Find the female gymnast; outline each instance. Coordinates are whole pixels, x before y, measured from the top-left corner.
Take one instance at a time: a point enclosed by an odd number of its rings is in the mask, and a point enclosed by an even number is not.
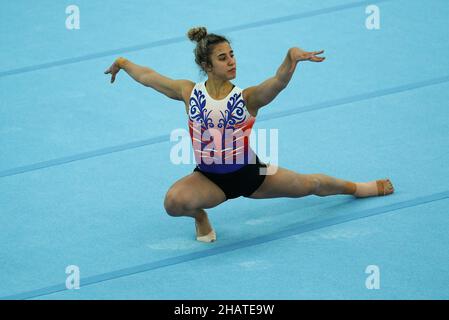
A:
[[[196,62],[207,77],[206,81],[197,83],[187,80],[172,80],[147,67],[140,66],[122,57],[117,58],[104,74],[111,74],[111,83],[113,83],[118,72],[123,69],[135,80],[143,85],[154,89],[170,98],[184,102],[197,165],[192,173],[182,178],[171,186],[165,196],[164,205],[166,212],[172,216],[189,216],[195,219],[196,239],[203,242],[212,242],[216,240],[216,234],[210,223],[205,209],[212,208],[227,200],[242,196],[254,199],[261,199],[282,197],[297,198],[310,195],[325,196],[341,194],[351,195],[358,198],[389,195],[395,191],[389,178],[366,182],[352,182],[321,174],[303,174],[260,161],[258,157],[249,146],[249,137],[245,135],[233,140],[236,132],[250,132],[260,108],[270,103],[288,85],[299,61],[323,62],[326,58],[318,56],[325,51],[306,52],[297,47],[290,48],[275,75],[258,85],[242,89],[234,85],[229,81],[236,78],[236,59],[229,41],[225,37],[215,34],[208,34],[205,26],[189,29],[187,35],[190,40],[197,43],[194,53]],[[236,142],[240,139],[241,144],[237,149]],[[265,174],[271,170],[274,174]],[[229,139],[231,132],[231,144]]]

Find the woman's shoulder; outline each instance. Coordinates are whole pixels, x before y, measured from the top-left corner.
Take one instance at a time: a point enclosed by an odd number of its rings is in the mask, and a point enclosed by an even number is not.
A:
[[[182,84],[182,89],[183,99],[184,101],[188,101],[190,97],[192,91],[197,84],[197,83],[194,82],[189,80],[184,80]]]

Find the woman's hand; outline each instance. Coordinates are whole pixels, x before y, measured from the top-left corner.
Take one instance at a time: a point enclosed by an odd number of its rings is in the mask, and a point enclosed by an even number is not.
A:
[[[317,55],[321,54],[325,51],[324,50],[311,52],[307,52],[297,47],[296,47],[289,49],[289,55],[291,59],[292,62],[303,61],[321,62],[325,60],[325,57],[318,57]]]
[[[116,59],[112,65],[103,73],[107,74],[111,74],[111,83],[113,83],[115,81],[116,75],[120,70],[121,69],[120,64],[123,58],[119,57],[121,58]]]

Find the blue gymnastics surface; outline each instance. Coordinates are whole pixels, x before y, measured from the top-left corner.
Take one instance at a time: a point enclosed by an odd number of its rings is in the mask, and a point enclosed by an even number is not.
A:
[[[446,0],[330,1],[203,1],[197,6],[181,1],[86,1],[40,1],[36,3],[21,0],[4,3],[0,14],[0,299],[445,299],[449,299],[449,21],[449,4]],[[301,62],[288,86],[274,101],[260,110],[254,129],[278,129],[279,166],[301,173],[321,173],[353,181],[368,181],[389,177],[396,188],[392,196],[361,199],[345,196],[262,199],[237,198],[207,210],[219,241],[209,244],[196,242],[193,219],[169,217],[162,203],[169,187],[193,170],[194,164],[174,165],[170,160],[172,130],[188,128],[184,105],[132,80],[124,71],[119,74],[113,85],[103,71],[120,55],[174,79],[204,80],[194,62],[193,45],[186,36],[188,29],[198,25],[229,38],[237,60],[236,85],[243,88],[258,84],[275,74],[289,48],[297,46],[310,51],[325,49],[325,63]],[[75,4],[80,10],[80,29],[66,29],[67,6]],[[72,264],[80,269],[80,288],[68,290],[66,268]],[[380,29],[369,30],[366,26],[370,4],[379,8]],[[377,266],[380,286],[371,290],[367,284],[369,266]]]

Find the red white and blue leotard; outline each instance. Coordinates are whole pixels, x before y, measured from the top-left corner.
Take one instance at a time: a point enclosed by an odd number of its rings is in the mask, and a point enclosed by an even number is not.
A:
[[[247,164],[254,163],[256,155],[249,145],[249,135],[256,119],[255,117],[250,114],[243,99],[243,90],[235,86],[226,98],[220,100],[216,100],[210,97],[205,87],[206,81],[195,84],[191,93],[189,101],[188,119],[189,129],[197,165],[200,170],[213,173],[227,173],[235,171],[241,168]]]

